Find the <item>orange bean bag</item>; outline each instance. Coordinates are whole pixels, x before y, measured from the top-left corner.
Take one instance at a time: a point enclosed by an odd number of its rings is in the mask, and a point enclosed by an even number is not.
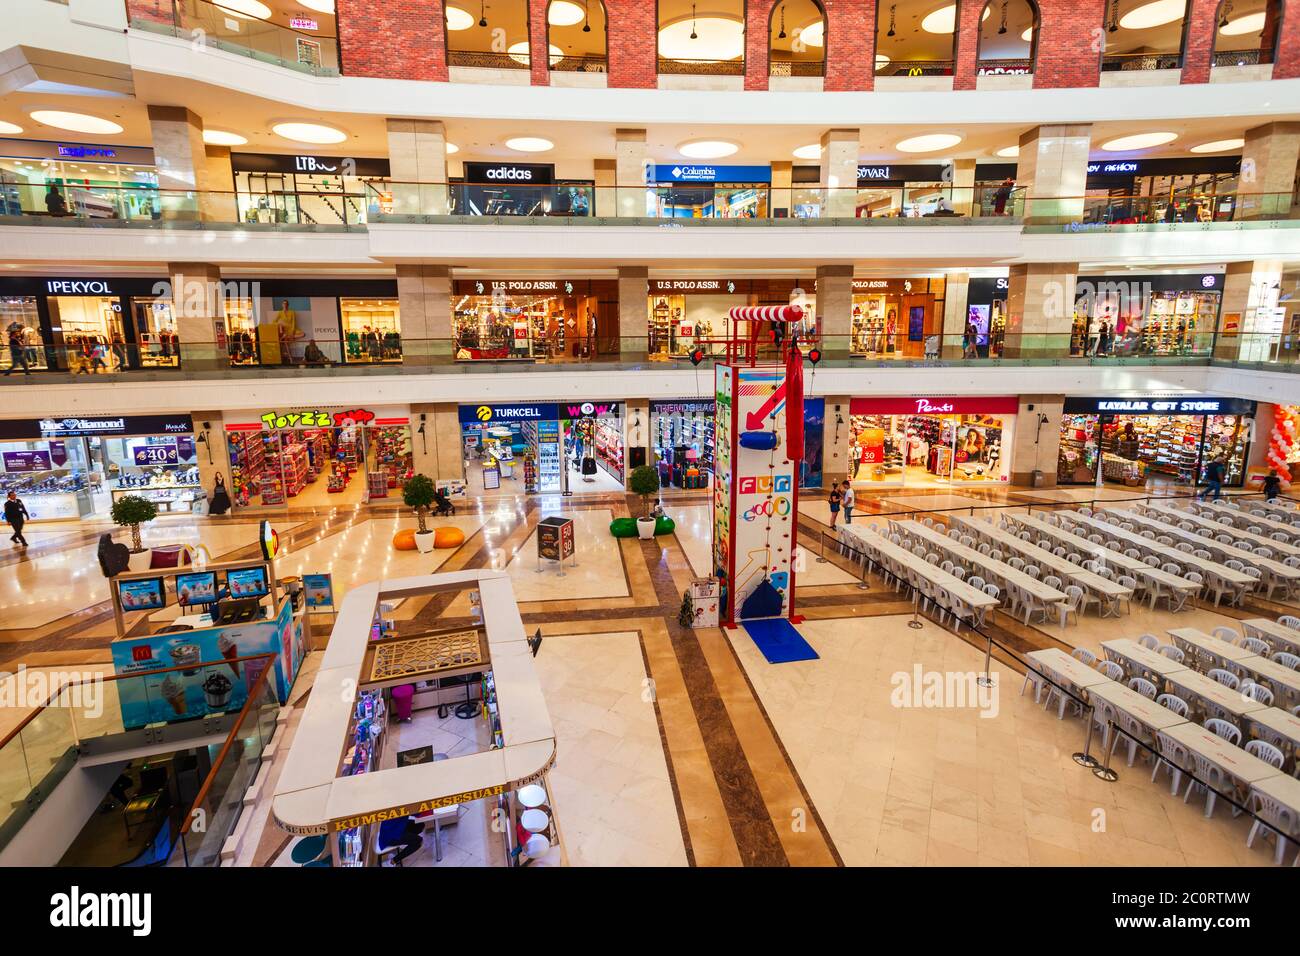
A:
[[[412,528],[399,530],[394,536],[393,541],[393,546],[396,551],[407,551],[416,550],[417,547],[415,537],[416,529]]]
[[[435,532],[435,548],[439,549],[456,548],[465,542],[465,534],[460,528],[449,526],[437,528]]]

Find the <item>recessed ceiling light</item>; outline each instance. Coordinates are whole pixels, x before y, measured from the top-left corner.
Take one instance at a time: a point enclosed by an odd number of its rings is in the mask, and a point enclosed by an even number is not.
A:
[[[819,159],[822,151],[820,144],[813,143],[794,149],[792,155],[797,158],[804,159]]]
[[[658,33],[659,56],[671,59],[712,62],[736,59],[744,54],[744,24],[740,19],[711,15],[695,18],[688,16],[666,26]]]
[[[19,134],[23,132],[23,128],[17,125],[4,121],[0,121],[0,134],[13,135]]]
[[[505,145],[512,150],[523,152],[544,152],[553,148],[554,144],[549,140],[539,137],[516,137],[507,140]]]
[[[1034,30],[1035,29],[1031,26],[1024,31],[1021,35],[1021,39],[1026,42],[1032,42]]]
[[[1244,146],[1244,138],[1232,138],[1223,140],[1210,142],[1191,147],[1190,152],[1195,153],[1213,153],[1222,152],[1239,149]]]
[[[1248,14],[1231,21],[1224,26],[1220,28],[1219,32],[1225,35],[1234,36],[1253,33],[1262,31],[1265,24],[1266,14],[1262,11]]]
[[[506,52],[515,61],[528,66],[530,62],[530,42],[525,40],[513,44],[508,47]],[[563,50],[552,44],[549,47],[549,55],[552,63],[558,62],[564,55]]]
[[[335,0],[297,0],[298,4],[309,9],[322,13],[332,15],[335,13]]]
[[[347,139],[347,134],[340,130],[326,125],[304,122],[291,121],[273,124],[272,130],[276,135],[292,141],[319,145],[332,144],[342,142]]]
[[[102,135],[112,135],[122,133],[123,127],[112,121],[86,114],[52,110],[35,110],[30,113],[31,118],[44,125],[75,132]]]
[[[456,144],[449,142],[445,142],[445,151],[448,155],[457,153],[461,150]]]
[[[466,11],[454,6],[447,6],[445,10],[447,29],[451,31],[460,31],[472,28],[476,20]]]
[[[998,150],[996,153],[997,156],[1007,158],[1014,158],[1018,157],[1020,149],[1019,145],[1014,145]]]
[[[586,13],[583,8],[569,0],[554,0],[550,4],[547,15],[548,23],[552,26],[568,26],[577,24],[585,19]]]
[[[1156,0],[1131,10],[1120,19],[1119,26],[1125,29],[1135,30],[1146,29],[1167,24],[1183,18],[1187,5],[1186,0]]]
[[[1118,152],[1150,148],[1166,144],[1177,139],[1177,133],[1162,131],[1129,135],[1108,141],[1102,144],[1101,148],[1106,151]]]
[[[695,140],[682,143],[678,147],[678,152],[684,156],[697,159],[709,159],[720,158],[732,155],[738,151],[739,145],[733,142],[720,140]]]
[[[955,31],[956,11],[956,4],[950,4],[932,12],[923,19],[921,26],[924,31],[934,34],[951,34]],[[991,6],[986,6],[980,21],[988,19],[991,13]]]
[[[804,27],[799,33],[797,39],[806,45],[821,48],[824,44],[825,33],[823,20],[819,19]]]
[[[223,0],[215,6],[223,12],[231,14],[242,19],[249,19],[268,20],[272,14],[271,9],[259,0]]]
[[[247,138],[237,133],[217,129],[205,128],[203,132],[203,140],[205,144],[223,146],[236,146],[243,145],[248,142]]]
[[[895,148],[900,151],[913,153],[930,152],[954,146],[962,141],[962,137],[955,134],[938,133],[934,134],[926,134],[908,138],[895,144]]]

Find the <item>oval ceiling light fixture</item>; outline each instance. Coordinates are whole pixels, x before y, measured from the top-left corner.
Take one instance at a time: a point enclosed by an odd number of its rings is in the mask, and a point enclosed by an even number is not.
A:
[[[934,134],[925,134],[905,139],[895,144],[895,148],[902,152],[916,153],[931,152],[955,146],[962,141],[962,137],[956,134],[944,133],[936,133]]]
[[[1133,30],[1147,29],[1168,24],[1183,18],[1187,4],[1185,0],[1156,0],[1131,10],[1120,19],[1119,24],[1121,28]]]
[[[677,148],[680,155],[695,159],[712,159],[721,158],[732,155],[738,151],[740,145],[730,141],[706,139],[707,140],[692,140],[681,143]]]
[[[997,156],[1005,158],[1017,158],[1020,152],[1020,148],[1018,145],[1014,145],[995,151]]]
[[[797,158],[813,160],[821,158],[822,149],[820,144],[815,143],[796,148],[792,151],[792,155]]]
[[[515,61],[527,66],[530,62],[530,48],[529,41],[525,40],[514,43],[507,48],[507,55]],[[552,63],[558,62],[564,55],[563,50],[552,44],[549,47],[549,54]]]
[[[453,6],[445,6],[445,14],[448,31],[460,31],[469,29],[474,26],[475,20],[466,10]]]
[[[954,33],[956,23],[956,4],[949,4],[933,11],[922,20],[921,27],[925,32],[941,35]],[[991,13],[991,5],[985,7],[980,21],[987,20]]]
[[[887,55],[882,53],[877,53],[875,56],[875,65],[877,69],[891,62],[891,58]]]
[[[1259,32],[1263,30],[1266,18],[1265,12],[1262,11],[1248,14],[1231,21],[1218,29],[1224,35],[1235,36]]]
[[[550,4],[547,16],[549,25],[561,27],[575,25],[585,20],[586,14],[582,7],[568,0],[554,0]]]
[[[321,124],[296,121],[287,121],[274,124],[271,130],[278,136],[291,141],[316,145],[326,145],[342,142],[347,139],[347,134],[335,128]]]
[[[272,9],[258,0],[223,0],[216,4],[217,9],[243,19],[268,20],[272,15]]]
[[[1112,152],[1130,151],[1151,148],[1167,144],[1177,139],[1177,133],[1162,131],[1135,134],[1114,139],[1102,144],[1101,149]]]
[[[709,62],[725,61],[739,58],[744,53],[744,25],[740,20],[711,14],[695,18],[688,16],[667,25],[659,33],[659,56],[670,59]]]
[[[1224,152],[1239,149],[1243,147],[1245,142],[1243,138],[1231,138],[1228,139],[1204,143],[1191,148],[1189,152],[1196,153],[1213,153]]]
[[[0,134],[9,135],[15,135],[23,133],[23,128],[15,124],[4,121],[0,121]]]
[[[330,15],[335,15],[335,0],[298,0],[299,5],[320,13]]]
[[[1021,39],[1025,42],[1032,42],[1034,32],[1034,28],[1031,26],[1024,31],[1021,35]]]
[[[798,34],[798,40],[809,46],[820,48],[824,46],[825,34],[825,26],[823,20],[819,19],[805,26]]]
[[[449,142],[445,142],[445,152],[449,155],[457,153],[461,150],[456,144]]]
[[[246,137],[234,132],[210,128],[205,128],[202,136],[204,144],[229,147],[245,145],[248,141]]]
[[[551,150],[554,146],[553,142],[544,138],[524,136],[508,139],[505,144],[510,149],[521,152],[543,152]]]
[[[32,119],[44,125],[73,132],[101,135],[115,135],[123,132],[123,127],[112,121],[88,114],[53,110],[34,110],[29,113]]]

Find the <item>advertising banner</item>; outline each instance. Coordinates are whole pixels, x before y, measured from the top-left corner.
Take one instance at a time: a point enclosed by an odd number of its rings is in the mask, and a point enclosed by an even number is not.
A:
[[[317,573],[313,574],[303,574],[302,579],[306,606],[311,609],[332,608],[334,604],[334,599],[331,574],[326,573]]]
[[[51,456],[49,451],[44,450],[3,452],[3,463],[4,471],[9,473],[51,470]]]
[[[175,442],[164,443],[135,446],[132,450],[134,463],[138,466],[150,466],[177,465],[179,460],[178,448]]]

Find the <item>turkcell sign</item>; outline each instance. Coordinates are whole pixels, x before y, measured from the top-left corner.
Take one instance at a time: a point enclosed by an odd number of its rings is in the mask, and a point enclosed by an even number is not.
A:
[[[502,405],[459,405],[458,416],[461,423],[475,423],[479,424],[527,421],[558,421],[557,406],[553,403],[538,403],[536,404]]]

